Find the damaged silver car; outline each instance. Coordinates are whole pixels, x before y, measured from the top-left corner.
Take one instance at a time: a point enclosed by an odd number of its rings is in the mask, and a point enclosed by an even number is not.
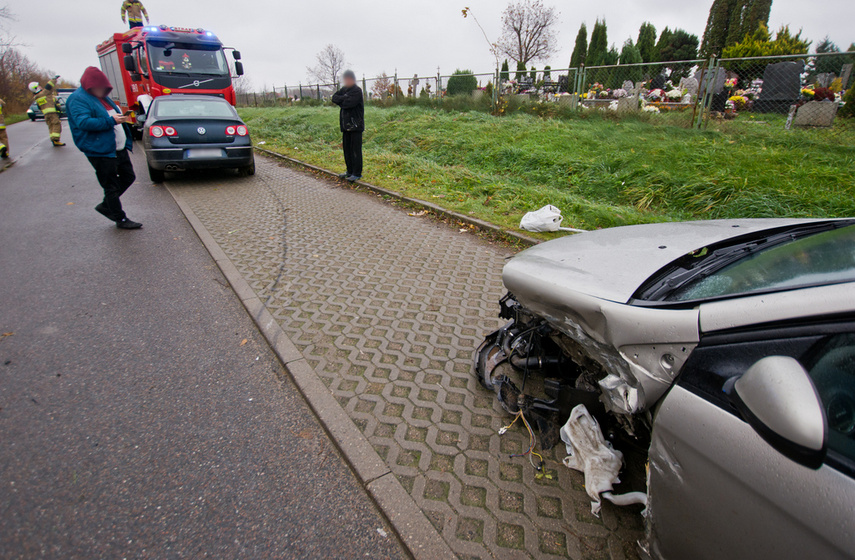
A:
[[[623,489],[635,491],[646,505],[648,537],[643,550],[654,558],[675,559],[855,559],[855,267],[855,219],[832,220],[719,220],[620,227],[568,236],[527,249],[506,263],[502,278],[509,293],[500,301],[500,315],[509,322],[488,336],[475,355],[475,370],[485,388],[494,391],[505,409],[539,432],[540,447],[548,449],[564,441],[570,454],[564,464],[585,471],[586,486],[597,508],[600,495],[617,503],[626,502],[610,492],[622,462]],[[594,481],[604,457],[618,462],[610,480]],[[581,455],[586,445],[595,456],[587,462]]]

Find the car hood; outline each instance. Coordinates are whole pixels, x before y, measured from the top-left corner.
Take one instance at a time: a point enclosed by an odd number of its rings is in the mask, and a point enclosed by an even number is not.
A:
[[[532,298],[540,299],[532,288],[541,293],[570,290],[612,302],[627,303],[641,285],[656,272],[679,257],[708,245],[761,230],[816,221],[804,219],[736,219],[687,222],[675,222],[618,227],[576,234],[543,243],[519,253],[504,266],[503,283],[523,303]]]

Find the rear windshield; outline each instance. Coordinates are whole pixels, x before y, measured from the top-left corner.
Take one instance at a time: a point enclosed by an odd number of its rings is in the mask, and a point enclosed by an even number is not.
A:
[[[237,116],[229,103],[215,98],[209,99],[182,99],[176,98],[165,99],[161,98],[156,105],[155,116],[160,118],[169,117],[225,117],[229,118]]]
[[[855,280],[855,225],[852,225],[804,237],[754,253],[682,288],[668,297],[668,301],[685,301],[772,290],[778,290],[851,281]]]

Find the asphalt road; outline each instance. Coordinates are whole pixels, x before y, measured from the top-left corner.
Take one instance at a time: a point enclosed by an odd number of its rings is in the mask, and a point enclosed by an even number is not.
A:
[[[293,386],[282,378],[282,369],[168,193],[148,181],[141,152],[134,155],[139,180],[123,198],[129,217],[145,224],[141,231],[120,231],[93,210],[101,191],[85,158],[73,146],[66,127],[62,138],[70,144],[62,149],[50,147],[45,124],[24,122],[8,128],[15,164],[0,174],[0,334],[0,425],[0,558],[400,558],[406,555]]]

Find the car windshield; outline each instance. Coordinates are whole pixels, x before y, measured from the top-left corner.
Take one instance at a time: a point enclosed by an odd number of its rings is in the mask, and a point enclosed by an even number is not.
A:
[[[187,45],[169,43],[161,44],[148,42],[148,52],[150,63],[150,68],[155,71],[178,75],[229,75],[229,69],[223,52],[218,49],[201,49],[196,46],[191,47]]]
[[[757,292],[855,281],[855,224],[830,230],[799,238],[755,252],[705,277],[701,278],[670,294],[666,301],[686,301]]]
[[[180,97],[158,98],[154,113],[157,118],[172,117],[223,117],[232,118],[236,117],[234,110],[229,103],[215,98],[207,99],[181,99]]]

